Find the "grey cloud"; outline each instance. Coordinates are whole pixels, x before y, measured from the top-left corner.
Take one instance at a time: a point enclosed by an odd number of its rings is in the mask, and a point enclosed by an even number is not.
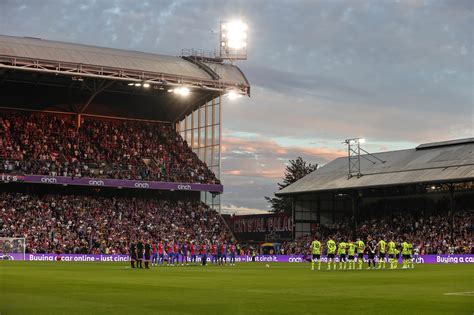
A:
[[[334,143],[348,136],[362,135],[391,147],[391,143],[413,143],[470,136],[474,134],[473,46],[474,2],[469,0],[449,1],[380,1],[376,0],[344,1],[243,0],[235,1],[205,0],[160,1],[38,0],[0,0],[0,33],[22,36],[29,36],[175,55],[180,54],[182,48],[198,48],[213,49],[217,47],[217,35],[210,30],[218,28],[219,20],[237,16],[243,16],[250,24],[249,61],[239,63],[252,84],[253,97],[234,104],[226,103],[223,111],[225,127],[232,130],[252,132],[267,140],[273,137],[285,137],[289,140],[309,139]],[[253,189],[229,194],[233,204],[258,207],[263,192],[254,187],[264,187],[265,194],[271,192],[269,178],[258,178]],[[226,177],[231,191],[239,191],[241,177]],[[235,164],[246,163],[244,158],[229,156],[228,163],[235,157]],[[269,161],[273,156],[264,156]]]

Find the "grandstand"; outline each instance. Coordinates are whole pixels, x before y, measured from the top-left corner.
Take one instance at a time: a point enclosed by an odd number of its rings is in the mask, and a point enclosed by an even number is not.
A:
[[[220,210],[220,194],[224,191],[220,181],[222,104],[227,93],[250,95],[250,85],[240,69],[219,59],[190,56],[177,57],[51,41],[35,38],[24,38],[0,35],[0,92],[3,98],[0,107],[0,176],[1,186],[0,237],[26,237],[26,253],[127,254],[129,241],[138,239],[203,241],[230,240],[231,235],[225,223],[215,210]]]
[[[472,225],[474,198],[474,138],[423,144],[413,149],[376,153],[371,156],[361,155],[360,176],[349,176],[348,157],[338,158],[276,193],[277,196],[292,197],[293,236],[297,240],[318,233],[324,236],[340,234],[345,237],[364,237],[375,234],[388,236],[392,232],[398,238],[405,234],[412,236],[414,242],[430,242],[428,252],[448,252],[448,248],[461,252],[472,252]],[[433,243],[443,243],[435,247]],[[425,243],[419,247],[427,247]]]
[[[199,192],[201,200],[215,208],[220,209],[219,195],[223,190],[220,180],[222,102],[225,94],[231,92],[250,96],[250,85],[240,69],[219,59],[184,56],[178,57],[52,41],[36,38],[25,38],[0,35],[0,91],[2,95],[1,114],[4,135],[8,141],[2,143],[1,157],[4,171],[1,177],[4,182],[15,182],[126,188],[156,189],[168,191],[181,190]],[[39,144],[42,135],[46,139],[42,149],[28,150],[29,141]],[[107,130],[115,135],[102,134]],[[58,140],[67,139],[58,144]]]

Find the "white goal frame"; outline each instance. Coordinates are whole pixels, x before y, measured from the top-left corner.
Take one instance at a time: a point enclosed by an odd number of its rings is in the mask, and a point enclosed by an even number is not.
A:
[[[26,238],[6,237],[0,237],[0,260],[15,260],[11,254],[21,254],[24,261],[26,258]]]

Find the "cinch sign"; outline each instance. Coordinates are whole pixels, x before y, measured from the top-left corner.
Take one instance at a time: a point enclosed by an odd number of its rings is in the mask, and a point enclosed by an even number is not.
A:
[[[120,179],[108,179],[86,178],[74,178],[62,176],[21,175],[16,175],[0,174],[0,181],[9,182],[14,182],[19,181],[31,183],[50,184],[88,186],[106,187],[129,188],[144,189],[167,190],[196,191],[205,191],[215,193],[219,193],[223,192],[223,186],[219,184],[180,183],[172,182],[139,181]]]
[[[192,186],[190,185],[178,185],[177,188],[179,190],[192,190]]]
[[[41,183],[55,184],[57,183],[57,179],[56,178],[48,177],[42,177],[41,179]]]

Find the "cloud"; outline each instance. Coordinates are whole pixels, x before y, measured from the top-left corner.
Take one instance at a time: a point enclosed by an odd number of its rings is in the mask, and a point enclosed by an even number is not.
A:
[[[277,182],[281,181],[286,166],[289,160],[302,156],[306,161],[320,165],[345,154],[343,150],[324,146],[324,143],[304,145],[300,146],[279,144],[277,140],[257,134],[244,134],[226,129],[223,143],[222,180],[225,188],[225,192],[220,199],[222,204],[242,205],[254,209],[268,210],[264,196],[272,196],[277,189]]]
[[[269,211],[256,208],[251,208],[233,205],[234,204],[224,204],[220,207],[223,214],[245,215],[256,214],[264,214],[269,213]]]
[[[345,154],[344,150],[325,147],[293,146],[284,146],[279,144],[274,140],[260,136],[256,139],[239,138],[228,135],[224,137],[222,148],[224,170],[223,175],[234,176],[263,177],[265,178],[278,179],[282,178],[285,167],[289,160],[301,156],[308,161],[314,164],[323,164]]]
[[[408,146],[416,143],[450,139],[471,136],[473,132],[473,106],[464,108],[451,103],[446,103],[442,110],[438,110],[434,104],[432,109],[426,109],[417,102],[409,102],[409,108],[403,103],[399,106],[395,104],[378,104],[373,101],[361,102],[355,100],[342,102],[311,97],[297,93],[289,94],[272,91],[268,89],[255,87],[251,99],[241,99],[238,103],[232,104],[228,102],[224,104],[223,115],[224,124],[227,128],[235,130],[245,130],[251,133],[261,134],[271,137],[301,138],[330,141],[335,145],[348,137],[362,136],[372,140],[389,144],[393,142],[405,142]],[[456,108],[448,113],[444,112],[450,108]],[[466,98],[466,103],[473,102]]]
[[[367,148],[371,151],[389,150],[412,147],[419,143],[472,136],[474,132],[473,52],[472,29],[474,22],[474,2],[469,0],[449,1],[382,1],[374,0],[346,1],[264,1],[242,0],[235,1],[197,0],[110,1],[78,0],[47,1],[3,0],[0,4],[0,28],[3,33],[20,36],[28,36],[173,55],[179,55],[182,48],[211,49],[218,48],[218,36],[211,31],[218,29],[220,20],[241,16],[249,23],[249,60],[238,63],[252,85],[252,97],[233,103],[225,102],[223,108],[223,125],[226,130],[224,141],[223,180],[225,184],[224,203],[241,207],[267,209],[263,196],[271,194],[283,171],[285,161],[300,155],[315,163],[324,163],[334,158],[343,147],[340,142],[349,137],[362,136],[368,139]]]

